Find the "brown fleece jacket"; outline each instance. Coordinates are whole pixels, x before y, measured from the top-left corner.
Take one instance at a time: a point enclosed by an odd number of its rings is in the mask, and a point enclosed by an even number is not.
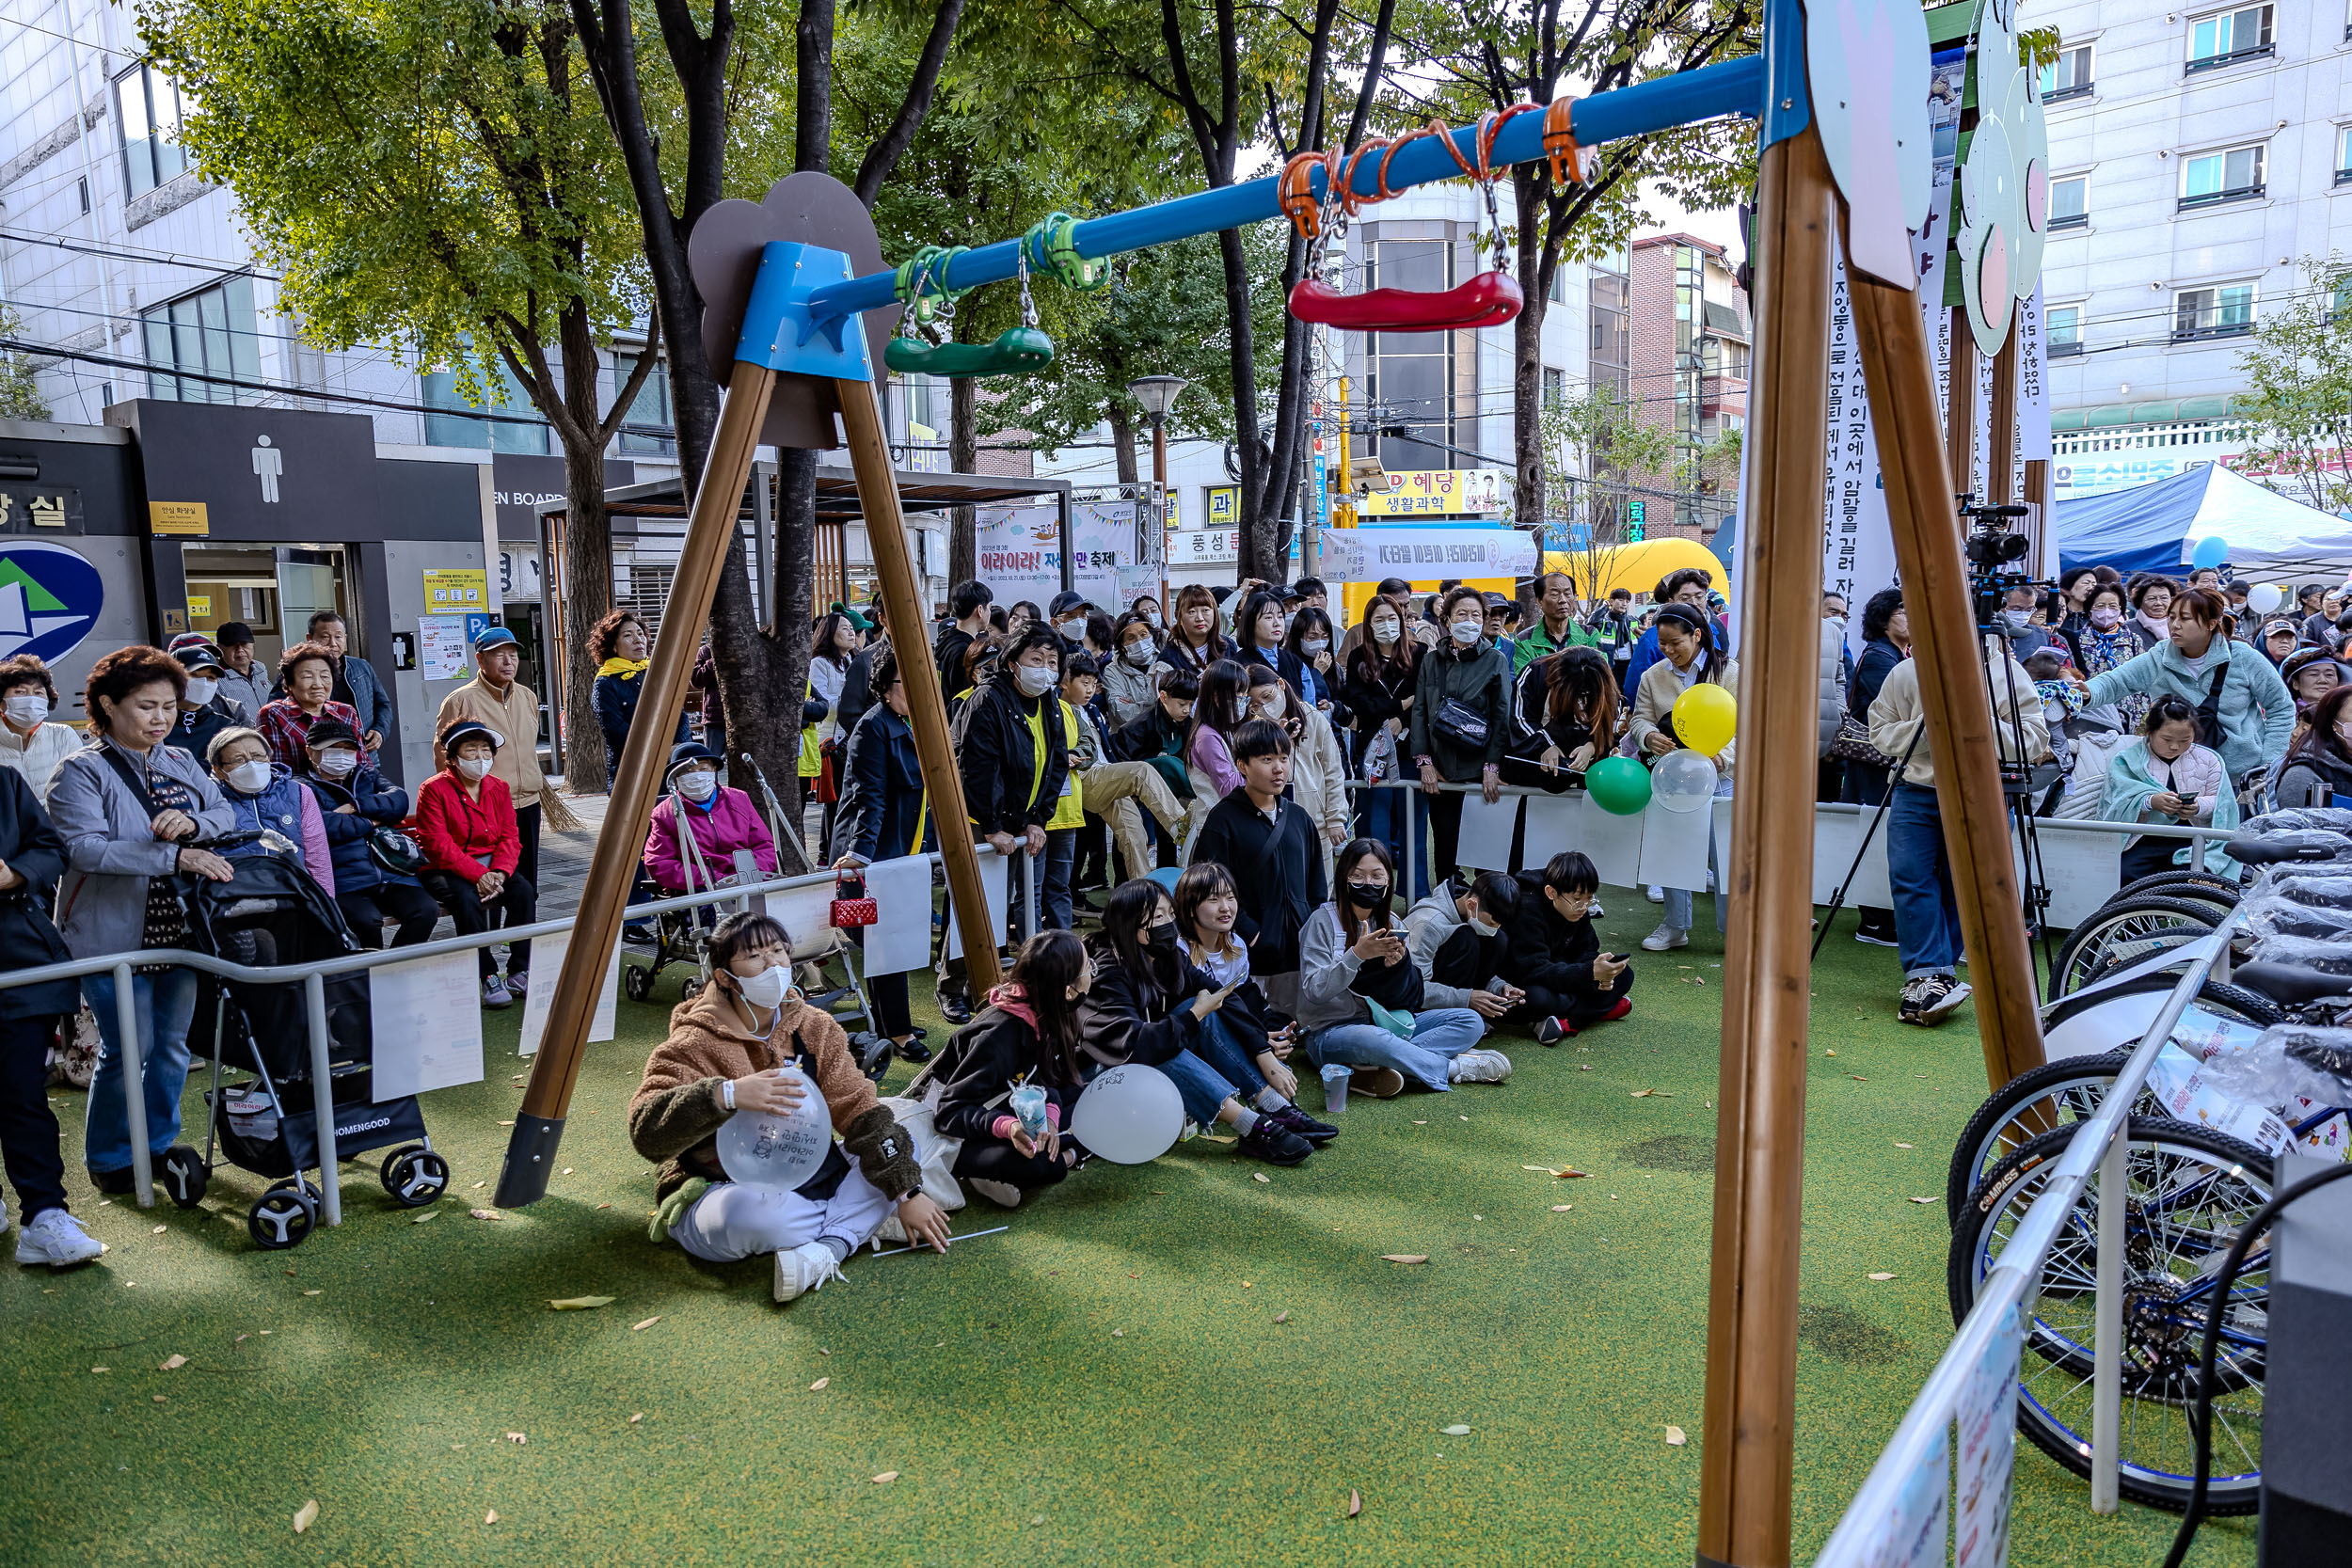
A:
[[[839,1022],[798,1000],[787,1000],[769,1040],[748,1033],[717,986],[673,1009],[671,1034],[653,1053],[628,1111],[630,1141],[643,1158],[662,1163],[656,1192],[660,1200],[691,1177],[724,1180],[716,1154],[715,1132],[730,1115],[720,1099],[722,1083],[779,1067],[798,1054],[800,1068],[823,1095],[835,1131],[868,1180],[895,1201],[918,1188],[922,1175],[913,1140],[880,1103],[873,1085],[858,1069]]]

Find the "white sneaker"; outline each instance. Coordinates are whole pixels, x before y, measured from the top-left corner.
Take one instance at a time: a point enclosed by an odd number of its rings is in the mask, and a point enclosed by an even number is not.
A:
[[[1009,1209],[1017,1208],[1023,1200],[1022,1190],[1011,1184],[992,1180],[967,1177],[961,1179],[962,1182],[999,1208]]]
[[[483,990],[485,1006],[493,1009],[502,1009],[512,1006],[514,999],[502,978],[495,974],[485,980]]]
[[[1507,1057],[1496,1051],[1479,1049],[1465,1052],[1452,1060],[1448,1069],[1449,1083],[1498,1084],[1507,1080],[1513,1068]]]
[[[1657,953],[1689,946],[1689,932],[1662,924],[1639,943],[1645,950]]]
[[[73,1216],[62,1208],[44,1211],[23,1227],[16,1245],[16,1260],[21,1266],[45,1264],[56,1270],[71,1267],[93,1260],[108,1250],[106,1244],[89,1236]]]
[[[1597,921],[1606,917],[1606,910],[1598,900],[1595,899],[1589,904],[1587,913],[1590,920]]]
[[[1645,888],[1645,896],[1648,902],[1655,904],[1662,904],[1664,900],[1664,890],[1660,886],[1652,885]]]
[[[813,1242],[788,1251],[780,1251],[775,1256],[773,1299],[779,1303],[788,1303],[806,1291],[818,1289],[829,1279],[843,1279],[839,1260],[829,1246],[820,1242]]]

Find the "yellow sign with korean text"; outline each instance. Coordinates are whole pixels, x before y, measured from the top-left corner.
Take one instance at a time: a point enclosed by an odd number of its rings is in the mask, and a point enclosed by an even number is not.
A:
[[[158,535],[209,535],[208,504],[201,502],[150,501],[151,533]]]
[[[491,608],[488,594],[488,575],[486,569],[439,569],[422,571],[424,614],[460,614],[468,611],[485,612]]]

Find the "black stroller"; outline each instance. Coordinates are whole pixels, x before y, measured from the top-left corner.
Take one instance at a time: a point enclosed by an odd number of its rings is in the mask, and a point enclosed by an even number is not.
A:
[[[305,1173],[318,1168],[319,1150],[305,986],[220,980],[206,974],[200,984],[190,1053],[211,1062],[205,1151],[175,1150],[164,1163],[163,1180],[175,1204],[191,1209],[202,1199],[215,1165],[222,1162],[273,1180],[248,1212],[247,1229],[259,1246],[275,1251],[297,1245],[316,1225],[324,1195]],[[188,879],[180,889],[194,947],[229,962],[256,966],[302,964],[360,951],[337,907],[295,860],[289,842],[268,832],[231,836],[218,847],[235,850],[231,880]],[[387,1194],[406,1208],[430,1204],[447,1188],[450,1173],[446,1160],[432,1148],[415,1096],[377,1103],[373,1095],[368,976],[358,971],[326,978],[331,1090],[339,1158],[391,1146],[378,1172]],[[224,1069],[252,1076],[224,1083]]]

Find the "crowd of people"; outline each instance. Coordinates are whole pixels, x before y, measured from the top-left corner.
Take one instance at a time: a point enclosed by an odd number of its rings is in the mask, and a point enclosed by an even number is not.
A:
[[[1302,1066],[1367,1098],[1506,1080],[1510,1059],[1481,1042],[1501,1027],[1552,1043],[1629,1011],[1632,967],[1593,935],[1599,879],[1585,856],[1517,838],[1503,866],[1458,863],[1468,792],[1571,791],[1597,761],[1673,753],[1675,702],[1695,684],[1740,685],[1725,601],[1708,570],[1681,569],[1637,604],[1624,588],[1587,605],[1565,572],[1535,578],[1525,603],[1454,582],[1429,594],[1384,580],[1350,618],[1315,579],[1139,597],[1114,613],[1073,594],[999,608],[983,583],[956,584],[931,640],[973,837],[1037,863],[1040,903],[1006,985],[976,997],[941,942],[935,997],[957,1034],[934,1059],[900,974],[871,982],[877,1034],[916,1065],[924,1137],[956,1143],[952,1172],[1001,1202],[1066,1178],[1081,1156],[1058,1120],[1094,1073],[1131,1061],[1166,1070],[1196,1126],[1227,1129],[1248,1157],[1295,1164],[1338,1131],[1300,1106]],[[228,879],[260,842],[295,862],[370,946],[421,943],[445,914],[465,934],[527,925],[536,916],[542,812],[554,807],[516,638],[494,624],[472,647],[474,675],[440,704],[431,776],[412,792],[389,782],[379,761],[393,721],[385,684],[326,610],[265,670],[244,626],[108,653],[87,676],[85,730],[56,721],[61,694],[39,658],[0,662],[0,916],[18,953],[86,958],[186,945],[172,878]],[[2352,593],[2312,583],[2269,616],[2220,572],[2173,578],[2086,567],[2010,595],[1982,642],[2006,763],[2033,777],[2040,810],[2124,824],[2230,825],[2259,805],[2352,804]],[[1822,599],[1820,797],[1886,806],[1891,910],[1864,909],[1857,939],[1899,950],[1899,1018],[1932,1024],[1968,995],[1904,599],[1887,587],[1853,609],[1836,594]],[[20,1257],[69,1263],[96,1246],[65,1212],[46,1074],[79,1070],[92,1090],[84,1158],[102,1191],[130,1185],[128,1092],[143,1095],[151,1155],[174,1152],[198,976],[183,965],[140,964],[133,974],[144,1084],[123,1084],[113,977],[0,992],[7,1164],[24,1209]],[[716,1179],[707,1139],[714,1105],[782,1101],[771,1069],[792,1055],[830,1074],[840,1026],[799,999],[782,930],[736,920],[709,936],[715,983],[685,1008],[631,1115],[640,1148],[665,1162],[665,1196]],[[822,810],[818,858],[844,873],[938,846],[900,666],[876,610],[834,606],[815,627],[800,774]],[[878,1101],[826,1094],[853,1158],[812,1207],[679,1209],[666,1231],[704,1256],[792,1253],[800,1289],[819,1281],[850,1233],[898,1217],[919,1239],[944,1224],[905,1179],[909,1139]],[[636,898],[707,885],[745,855],[772,874],[778,824],[728,781],[724,734],[707,702],[700,734],[678,720]],[[596,628],[596,719],[614,757],[634,725],[651,636],[626,610]],[[531,985],[528,942],[480,949],[484,1005],[510,1006]],[[1653,887],[1652,953],[1688,944],[1697,889]],[[2122,848],[2125,881],[2185,863],[2182,840],[2137,833]],[[1046,1090],[1047,1130],[1007,1118],[1013,1087]],[[1737,743],[1716,756],[1722,794],[1735,787]]]

